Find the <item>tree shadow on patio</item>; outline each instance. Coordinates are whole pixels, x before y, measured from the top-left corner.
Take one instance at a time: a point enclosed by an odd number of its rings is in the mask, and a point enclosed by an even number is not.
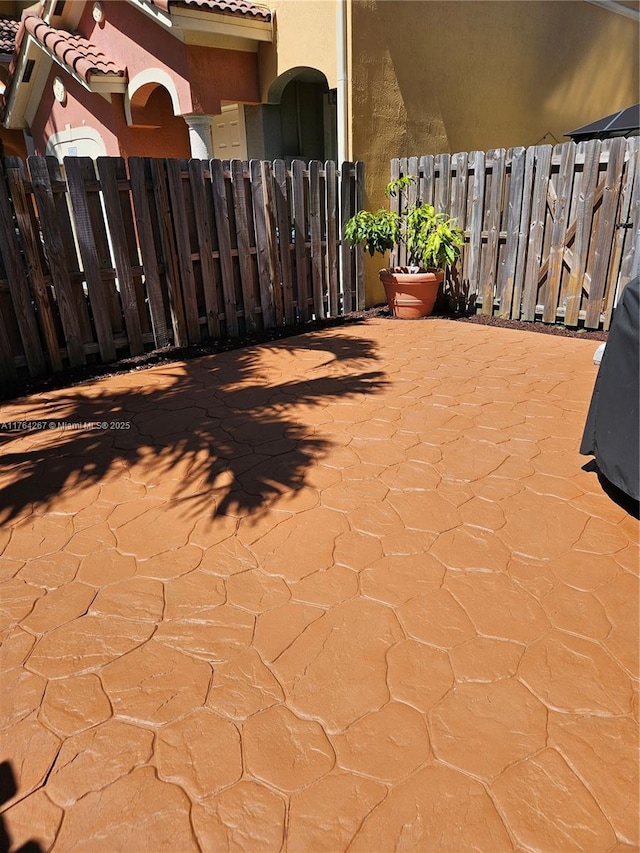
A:
[[[14,797],[17,791],[17,784],[11,762],[5,760],[0,763],[0,807]],[[0,853],[9,853],[12,847],[12,840],[5,824],[5,819],[0,813]],[[18,848],[14,846],[13,853],[43,853],[42,848],[38,842],[34,840],[29,840],[23,844]]]
[[[127,504],[129,516],[151,511],[159,530],[166,510],[175,509],[181,518],[249,515],[283,494],[301,489],[308,468],[323,457],[333,442],[323,435],[321,410],[327,405],[350,401],[357,404],[384,386],[383,373],[367,369],[376,357],[371,341],[339,333],[324,333],[271,345],[265,345],[117,377],[42,397],[32,398],[17,417],[12,405],[10,418],[51,422],[57,425],[39,432],[0,433],[0,523],[32,513],[74,515],[111,504],[120,510],[122,524],[128,519],[120,504]],[[104,425],[90,430],[85,424]]]

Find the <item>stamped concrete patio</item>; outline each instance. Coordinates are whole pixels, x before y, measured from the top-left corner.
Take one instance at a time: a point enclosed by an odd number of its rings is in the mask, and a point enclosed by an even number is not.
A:
[[[593,342],[435,320],[413,323],[374,321],[33,397],[1,408],[0,421],[45,420],[50,430],[0,434],[2,681],[0,760],[4,761],[2,820],[9,850],[34,841],[42,851],[202,851],[415,853],[525,851],[598,853],[638,850],[638,524],[606,496],[577,450],[596,373]]]

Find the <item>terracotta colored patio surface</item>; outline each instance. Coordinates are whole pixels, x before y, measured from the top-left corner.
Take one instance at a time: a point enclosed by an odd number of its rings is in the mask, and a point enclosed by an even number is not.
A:
[[[0,408],[0,420],[53,420],[53,429],[2,434],[0,561],[2,653],[1,750],[4,797],[1,819],[12,852],[31,840],[43,851],[204,851],[410,853],[526,851],[598,853],[638,850],[638,523],[609,499],[577,450],[596,373],[593,342],[436,320],[415,323],[377,320],[32,397]],[[65,428],[56,422],[106,424],[107,429]]]

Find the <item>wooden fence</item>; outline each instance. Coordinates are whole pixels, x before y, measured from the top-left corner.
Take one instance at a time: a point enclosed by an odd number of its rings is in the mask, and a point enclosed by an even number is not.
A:
[[[448,284],[457,300],[478,308],[480,313],[513,319],[550,323],[608,329],[616,300],[627,282],[638,273],[640,258],[640,191],[639,138],[635,137],[541,146],[416,157],[391,160],[391,179],[408,174],[418,177],[401,198],[391,199],[392,209],[417,200],[433,204],[437,210],[448,213],[465,232],[465,248]],[[403,264],[406,258],[400,251],[392,262]]]
[[[169,345],[184,346],[206,338],[235,337],[254,331],[336,316],[364,307],[364,279],[362,255],[340,239],[344,222],[362,205],[363,164],[344,163],[339,172],[335,163],[294,161],[288,171],[283,161],[208,161],[135,158],[65,158],[63,170],[54,158],[29,157],[26,162],[9,156],[0,172],[0,379],[13,380],[26,373],[36,376],[99,359],[104,362]]]

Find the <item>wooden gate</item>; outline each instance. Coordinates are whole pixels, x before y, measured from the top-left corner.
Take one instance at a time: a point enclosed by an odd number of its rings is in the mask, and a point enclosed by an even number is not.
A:
[[[590,329],[608,328],[616,301],[629,280],[638,273],[640,258],[640,192],[639,141],[638,137],[541,146],[395,159],[391,163],[391,179],[410,173],[419,180],[402,197],[390,200],[395,209],[418,198],[455,218],[466,234],[463,255],[448,284],[452,297],[484,314],[528,321],[539,320]]]
[[[363,258],[340,238],[344,223],[362,204],[363,164],[345,162],[339,172],[335,163],[294,161],[288,170],[283,161],[212,161],[135,158],[65,158],[62,169],[55,158],[30,157],[26,162],[9,156],[0,173],[0,379],[15,379],[25,372],[32,377],[97,360],[104,362],[168,345],[185,346],[209,338],[224,338],[341,315],[364,307]]]

